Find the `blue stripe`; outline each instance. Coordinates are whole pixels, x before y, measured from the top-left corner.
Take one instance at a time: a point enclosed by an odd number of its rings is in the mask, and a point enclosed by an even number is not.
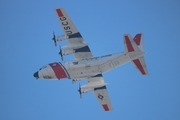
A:
[[[69,39],[72,38],[82,38],[81,34],[79,32],[74,34],[69,35]]]
[[[59,62],[59,64],[63,67],[67,74],[69,79],[71,79],[69,74],[64,66]]]
[[[91,52],[88,46],[84,46],[84,47],[76,49],[75,48],[75,53],[80,52]]]
[[[102,74],[98,74],[94,76],[93,75],[93,79],[95,77],[102,77]]]
[[[94,88],[94,91],[99,90],[106,89],[106,86],[101,86],[103,87]]]

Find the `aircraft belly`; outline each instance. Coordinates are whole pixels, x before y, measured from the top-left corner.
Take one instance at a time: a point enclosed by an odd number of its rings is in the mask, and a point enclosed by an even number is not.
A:
[[[97,74],[98,74],[100,70],[99,70],[98,66],[94,64],[91,64],[87,63],[89,64],[84,64],[72,65],[72,64],[68,66],[71,66],[67,68],[67,70],[72,80],[73,79],[81,79],[96,75]]]
[[[113,65],[115,68],[120,66],[128,62],[129,60],[130,62],[130,59],[128,55],[126,54],[124,54],[122,55],[117,58],[112,60]]]
[[[103,73],[111,70],[126,63],[130,61],[129,54],[128,56],[125,52],[124,54],[114,55],[116,56],[105,57],[97,59],[95,59],[87,61],[83,61],[73,62],[66,63],[66,67],[71,79],[84,79],[88,77],[98,75],[96,74],[101,74]]]
[[[89,73],[87,69],[85,68],[81,68],[77,69],[69,70],[71,71],[71,75],[72,77],[77,79],[80,78],[81,78],[88,75]]]
[[[130,59],[128,55],[124,54],[120,55],[115,58],[109,59],[108,60],[103,62],[99,64],[99,67],[102,73],[105,72],[106,72],[113,69],[126,63],[129,61],[130,61]]]

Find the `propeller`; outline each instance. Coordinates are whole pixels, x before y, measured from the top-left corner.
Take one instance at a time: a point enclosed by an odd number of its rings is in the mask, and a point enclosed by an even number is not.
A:
[[[60,50],[58,54],[61,56],[61,60],[63,61],[63,56],[61,46],[59,46]]]
[[[80,95],[80,98],[82,98],[82,94],[80,84],[79,82],[79,87],[78,91]]]
[[[56,37],[54,31],[53,32],[53,36],[52,40],[54,41],[55,46],[57,46],[56,39]]]

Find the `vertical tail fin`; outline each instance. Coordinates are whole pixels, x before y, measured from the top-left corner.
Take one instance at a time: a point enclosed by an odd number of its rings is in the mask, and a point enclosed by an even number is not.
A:
[[[144,56],[139,55],[142,54],[144,51],[143,35],[141,34],[136,34],[136,36],[132,39],[130,35],[129,34],[125,34],[124,36],[125,52],[129,53],[129,56],[133,64],[139,71],[142,75],[147,75],[148,73],[146,65],[144,58]],[[139,56],[139,58],[132,58],[135,56]]]
[[[129,34],[125,34],[124,37],[125,51],[128,52],[132,52],[136,51],[136,52],[140,51],[140,50],[136,43]]]

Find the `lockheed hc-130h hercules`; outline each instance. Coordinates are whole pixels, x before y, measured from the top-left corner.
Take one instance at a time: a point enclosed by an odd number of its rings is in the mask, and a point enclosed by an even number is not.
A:
[[[44,66],[34,73],[34,77],[38,79],[39,78],[47,79],[52,80],[59,80],[67,78],[72,79],[73,84],[74,83],[79,80],[87,80],[87,84],[79,87],[79,93],[81,98],[83,93],[94,92],[97,99],[105,112],[113,109],[108,94],[106,86],[107,83],[105,83],[102,74],[120,66],[126,63],[131,61],[133,64],[139,71],[143,75],[147,75],[148,73],[144,58],[144,56],[143,35],[137,33],[133,39],[128,33],[123,36],[124,41],[125,51],[120,53],[107,55],[98,57],[94,57],[91,52],[88,45],[85,41],[80,33],[75,26],[66,12],[63,8],[56,8],[55,11],[57,15],[58,19],[63,30],[64,34],[63,36],[56,36],[53,32],[53,41],[57,47],[57,41],[68,40],[68,45],[61,47],[59,53],[63,61],[63,56],[73,54],[75,59],[76,60],[64,62],[56,62],[50,63]]]

